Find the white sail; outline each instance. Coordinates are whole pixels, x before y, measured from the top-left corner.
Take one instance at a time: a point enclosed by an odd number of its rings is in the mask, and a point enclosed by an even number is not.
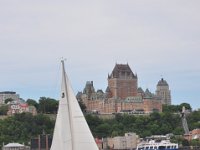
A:
[[[91,132],[89,128],[76,98],[71,87],[69,80],[65,72],[64,61],[62,60],[62,76],[61,95],[61,99],[59,103],[59,106],[55,125],[53,139],[52,143],[51,150],[98,150],[98,148],[93,137]]]

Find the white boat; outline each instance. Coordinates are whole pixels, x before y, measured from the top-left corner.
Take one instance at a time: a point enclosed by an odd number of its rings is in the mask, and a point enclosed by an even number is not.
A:
[[[59,102],[59,106],[55,125],[52,143],[51,148],[50,150],[98,150],[98,148],[87,123],[78,103],[71,86],[68,78],[65,71],[64,60],[61,61],[62,65],[62,75],[61,94],[61,98]]]
[[[144,141],[142,142],[137,145],[137,149],[135,150],[178,150],[178,144],[176,143],[172,143],[168,140],[151,140],[149,141]]]

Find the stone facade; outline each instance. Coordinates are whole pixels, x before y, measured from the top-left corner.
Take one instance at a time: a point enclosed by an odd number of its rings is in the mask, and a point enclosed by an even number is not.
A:
[[[108,147],[109,147],[114,150],[126,150],[135,149],[137,147],[138,139],[139,141],[139,136],[134,133],[125,133],[125,136],[118,136],[111,138],[107,138],[107,143]]]
[[[5,104],[5,100],[7,99],[11,99],[17,101],[21,100],[20,99],[20,98],[19,94],[16,94],[16,92],[8,91],[3,91],[5,92],[0,92],[0,104]]]
[[[127,97],[133,96],[137,96],[137,75],[133,74],[133,73],[128,64],[127,65],[121,64],[116,64],[111,74],[112,75],[108,75],[108,89],[106,90],[109,90],[112,97],[121,99],[125,99]]]
[[[172,105],[171,104],[171,92],[170,92],[168,83],[163,78],[158,82],[157,86],[156,95],[161,98],[162,104]]]
[[[95,89],[93,85],[93,81],[87,81],[85,87],[82,92],[78,92],[77,97],[77,99],[83,101],[87,108],[87,111],[90,112],[103,114],[120,113],[130,113],[137,114],[150,113],[154,111],[162,112],[162,104],[163,104],[161,100],[162,98],[159,94],[159,90],[163,89],[158,87],[157,85],[157,90],[156,94],[151,93],[147,88],[145,91],[142,88],[138,87],[138,78],[136,74],[134,74],[128,64],[116,64],[112,72],[108,77],[108,88],[107,86],[105,93],[101,90],[99,90],[95,91]]]

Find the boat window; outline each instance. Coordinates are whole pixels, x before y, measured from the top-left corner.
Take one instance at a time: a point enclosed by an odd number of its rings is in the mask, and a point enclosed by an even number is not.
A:
[[[165,146],[159,146],[159,150],[164,150],[165,148]]]
[[[178,146],[174,146],[175,150],[177,147]]]
[[[65,93],[63,91],[62,96],[63,99],[65,97]]]
[[[153,146],[151,146],[150,149],[153,149]]]
[[[167,149],[170,149],[170,146],[167,146]]]

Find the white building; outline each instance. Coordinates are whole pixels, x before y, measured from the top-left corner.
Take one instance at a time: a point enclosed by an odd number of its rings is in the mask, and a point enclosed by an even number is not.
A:
[[[123,136],[119,136],[115,137],[111,140],[113,140],[113,149],[126,149],[127,147],[127,142],[125,137]]]
[[[13,101],[9,103],[8,106],[9,106],[8,109],[7,115],[13,115],[19,113],[28,112],[33,114],[31,115],[35,115],[37,114],[37,110],[36,110],[35,106],[31,106],[30,104],[30,106],[26,103],[22,103],[15,101]]]
[[[136,148],[137,146],[137,142],[139,138],[138,134],[137,136],[136,133],[125,133],[126,142],[127,148],[128,149]]]
[[[5,100],[8,99],[12,99],[16,101],[19,101],[20,97],[18,93],[17,95],[16,92],[8,91],[3,91],[5,92],[0,92],[0,104],[5,104]]]
[[[135,149],[137,147],[137,143],[139,138],[138,134],[137,136],[136,133],[125,133],[125,136],[118,136],[111,138],[106,139],[108,140],[108,146],[113,149],[116,150],[126,150]]]
[[[1,150],[30,150],[30,148],[21,144],[17,143],[10,143],[8,144],[2,147],[4,148]]]

